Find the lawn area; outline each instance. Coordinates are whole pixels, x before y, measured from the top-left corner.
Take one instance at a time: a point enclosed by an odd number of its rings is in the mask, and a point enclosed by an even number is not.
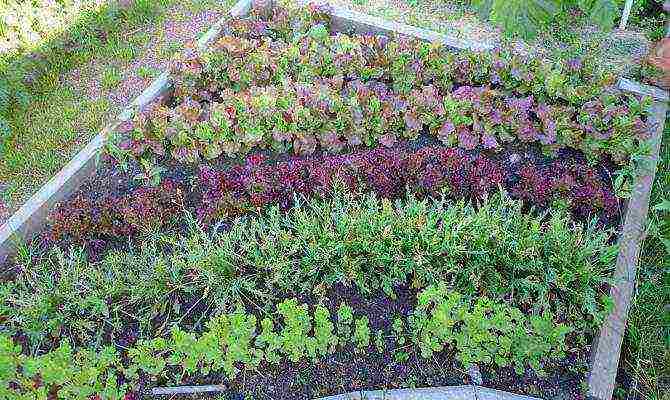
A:
[[[561,13],[532,40],[508,36],[463,1],[334,0],[333,4],[501,48],[493,53],[458,52],[404,38],[334,34],[326,5],[298,8],[282,3],[272,11],[254,7],[249,18],[228,20],[221,37],[207,50],[185,48],[235,3],[231,0],[130,0],[63,3],[44,0],[0,11],[0,120],[0,221],[4,220],[162,71],[170,67],[175,90],[165,102],[148,105],[115,132],[98,173],[50,213],[47,226],[3,266],[0,276],[0,364],[0,398],[137,399],[153,387],[226,383],[225,398],[304,399],[372,388],[401,388],[473,384],[473,367],[488,387],[543,398],[584,399],[591,344],[611,306],[610,290],[617,252],[615,244],[637,160],[646,154],[647,98],[609,90],[620,75],[648,82],[647,54],[664,33],[657,2],[637,3],[627,31],[607,31],[594,26],[579,12]],[[614,398],[670,400],[670,128],[666,127]]]

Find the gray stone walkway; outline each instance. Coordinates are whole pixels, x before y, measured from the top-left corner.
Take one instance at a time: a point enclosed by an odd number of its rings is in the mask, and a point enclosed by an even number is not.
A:
[[[537,398],[510,393],[482,387],[481,386],[463,385],[461,386],[409,389],[368,391],[354,392],[322,398],[317,400],[538,400]]]

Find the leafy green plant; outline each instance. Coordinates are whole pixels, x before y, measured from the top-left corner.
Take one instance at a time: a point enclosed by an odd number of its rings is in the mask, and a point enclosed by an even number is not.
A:
[[[371,332],[370,330],[368,317],[366,316],[355,319],[355,324],[353,336],[354,341],[357,349],[360,351],[367,349],[370,345]]]
[[[353,308],[345,303],[341,303],[337,311],[337,327],[338,337],[342,340],[346,342],[350,339],[352,332],[351,326],[353,322]]]
[[[139,373],[142,372],[151,376],[156,376],[162,373],[167,365],[167,361],[164,356],[168,350],[168,342],[163,338],[155,338],[140,341],[137,345],[128,351],[128,356],[132,363],[124,372],[125,376],[130,379],[136,381],[139,377]]]
[[[375,348],[379,354],[383,354],[386,349],[386,345],[385,334],[383,330],[379,329],[375,332],[374,338],[374,342]]]
[[[0,395],[4,398],[9,398],[12,392],[10,386],[11,383],[16,381],[19,368],[21,364],[21,346],[14,343],[10,337],[6,335],[0,334]]]
[[[225,349],[225,356],[220,359],[219,363],[212,363],[212,370],[217,371],[221,369],[230,377],[235,376],[239,371],[238,365],[242,365],[246,368],[252,369],[258,366],[263,356],[263,352],[254,347],[254,339],[256,335],[257,321],[255,316],[251,314],[247,314],[242,307],[238,307],[234,313],[228,315],[224,314],[219,317],[212,320],[208,325],[209,330],[214,334],[218,341],[219,345],[218,350]]]
[[[397,345],[402,346],[406,345],[405,328],[405,323],[401,317],[398,316],[393,319],[392,326],[393,335]]]
[[[314,336],[316,340],[316,347],[318,354],[322,356],[333,353],[338,342],[337,337],[334,333],[334,325],[331,320],[330,313],[327,308],[320,305],[317,305],[314,312]]]
[[[611,29],[619,11],[619,8],[617,0],[577,0],[576,2],[578,7],[583,13],[587,15],[590,20],[600,26],[607,29]],[[568,1],[568,6],[571,4]]]
[[[309,335],[312,328],[311,319],[306,305],[298,305],[297,299],[288,299],[277,305],[277,312],[282,316],[283,322],[280,337],[282,345],[282,352],[287,355],[288,359],[294,362],[299,361],[305,354],[309,354],[313,359],[316,355],[316,351],[317,341]]]
[[[396,346],[393,352],[394,359],[398,362],[406,362],[409,358],[409,354],[408,350],[407,339],[408,335],[406,331],[406,323],[402,317],[396,316],[393,320],[391,327],[392,329],[392,338],[394,339]]]
[[[473,0],[473,4],[481,16],[500,26],[507,32],[512,33],[519,34],[527,38],[537,35],[538,30],[549,23],[552,17],[559,12],[559,8],[553,0]]]
[[[618,8],[616,0],[472,0],[473,4],[481,16],[502,27],[506,32],[520,35],[526,38],[531,38],[537,35],[538,31],[549,24],[554,17],[560,12],[576,8],[586,15],[590,21],[607,29],[612,28]]]
[[[562,324],[555,324],[549,310],[541,315],[525,316],[520,310],[502,303],[496,303],[484,297],[471,301],[456,292],[451,291],[443,284],[428,287],[419,294],[416,309],[409,319],[413,340],[420,349],[422,357],[429,358],[434,353],[443,351],[446,346],[453,346],[457,351],[457,358],[466,367],[477,363],[490,364],[494,362],[499,366],[514,364],[517,373],[522,373],[527,365],[541,373],[541,359],[550,355],[561,357],[565,350],[565,337],[572,329]]]
[[[311,315],[306,304],[300,304],[294,299],[286,299],[277,305],[277,314],[282,317],[282,330],[277,334],[270,318],[261,320],[261,335],[256,335],[257,319],[240,307],[231,313],[218,315],[207,321],[205,332],[197,333],[174,326],[168,336],[140,340],[120,354],[114,347],[106,346],[97,351],[85,348],[77,349],[64,340],[53,350],[37,356],[23,355],[21,347],[5,334],[0,334],[0,392],[4,398],[15,400],[55,393],[61,398],[84,400],[97,396],[107,399],[121,399],[131,386],[141,381],[166,380],[179,383],[187,376],[205,375],[222,371],[232,380],[243,369],[256,369],[263,358],[272,363],[284,361],[298,362],[306,358],[314,360],[336,350],[331,318],[326,308],[318,305],[314,308],[314,336],[309,335]],[[429,287],[419,293],[417,305],[409,320],[414,340],[424,358],[443,350],[445,345],[453,345],[457,350],[457,357],[466,366],[475,363],[493,364],[493,355],[498,366],[515,365],[520,374],[527,364],[540,372],[543,359],[562,355],[565,337],[569,330],[564,325],[555,323],[551,314],[524,316],[521,312],[502,303],[494,303],[482,298],[473,303],[441,284]],[[339,342],[340,349],[350,345],[358,351],[366,350],[371,344],[371,334],[367,315],[354,319],[354,330],[350,342]],[[396,317],[392,327],[395,336],[400,337],[405,322]],[[378,330],[376,335],[377,349],[383,349],[385,331]],[[400,363],[406,361],[411,349],[407,345],[396,358]],[[127,383],[118,385],[120,375],[126,377]]]
[[[275,332],[274,323],[270,318],[264,318],[261,322],[261,334],[256,337],[256,346],[264,349],[264,356],[266,361],[272,364],[277,364],[280,360],[280,356],[278,352],[281,348],[282,344],[282,338]]]
[[[138,174],[134,176],[134,179],[142,182],[146,185],[156,187],[160,184],[161,174],[165,172],[166,168],[158,165],[145,158],[140,160],[140,164],[143,168],[143,172]]]

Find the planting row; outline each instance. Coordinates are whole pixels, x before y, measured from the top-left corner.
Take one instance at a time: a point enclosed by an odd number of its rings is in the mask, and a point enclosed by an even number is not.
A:
[[[544,361],[565,356],[565,338],[571,329],[562,324],[555,324],[550,313],[526,316],[519,309],[483,298],[473,301],[442,284],[428,287],[418,294],[416,307],[408,316],[396,316],[390,325],[373,331],[367,316],[355,315],[355,310],[345,303],[340,304],[333,319],[329,310],[321,305],[310,307],[293,299],[286,299],[258,323],[257,317],[240,307],[235,312],[216,316],[207,322],[205,331],[200,334],[184,331],[174,324],[169,336],[141,340],[120,352],[115,346],[106,346],[100,350],[75,348],[65,339],[51,352],[37,356],[26,356],[10,337],[0,333],[0,359],[4,370],[0,377],[0,396],[7,400],[61,398],[76,400],[134,398],[133,393],[146,384],[179,383],[194,376],[214,376],[221,374],[233,380],[241,370],[253,371],[264,365],[295,363],[307,359],[313,362],[351,346],[356,352],[367,353],[373,348],[380,353],[393,352],[398,363],[406,359],[410,343],[424,359],[447,349],[456,351],[458,360],[466,367],[478,363],[501,366],[514,365],[518,373],[523,373],[528,365],[540,372]]]
[[[261,26],[256,39],[224,35],[211,49],[184,54],[173,66],[175,108],[153,106],[139,113],[134,120],[121,126],[118,152],[136,156],[171,153],[177,160],[188,161],[244,153],[254,148],[292,150],[297,154],[310,154],[318,148],[333,152],[356,146],[380,144],[391,147],[399,138],[414,138],[426,130],[447,144],[469,149],[479,147],[496,150],[509,141],[536,142],[551,150],[564,147],[579,149],[592,159],[607,155],[619,163],[625,163],[646,138],[644,116],[645,101],[607,89],[614,81],[611,76],[596,82],[578,59],[558,68],[543,64],[539,59],[525,60],[506,54],[456,53],[432,44],[380,36],[330,36],[324,24],[313,25],[306,34],[294,34],[289,41],[284,33],[279,41],[263,37],[264,32],[272,37],[273,24],[254,19],[230,21],[233,33],[242,33],[238,26]]]
[[[203,166],[192,188],[166,179],[159,187],[142,187],[122,196],[92,197],[81,195],[70,200],[50,216],[51,236],[62,243],[74,242],[87,245],[93,250],[111,240],[136,236],[140,232],[153,230],[170,225],[182,216],[185,208],[194,213],[199,220],[207,223],[265,209],[274,204],[285,210],[292,206],[297,196],[314,197],[329,196],[335,183],[341,183],[354,193],[373,192],[384,198],[397,199],[410,192],[419,197],[447,195],[451,199],[482,200],[503,186],[513,197],[523,200],[525,205],[542,208],[561,205],[568,208],[576,219],[587,221],[596,217],[603,225],[615,225],[618,221],[620,203],[612,191],[610,181],[605,172],[585,165],[576,158],[567,157],[549,162],[524,159],[516,152],[498,159],[481,154],[472,154],[461,150],[434,145],[416,149],[398,145],[395,149],[380,148],[358,152],[349,155],[308,158],[294,158],[273,163],[260,154],[248,157],[243,164],[221,170]]]
[[[11,280],[3,283],[0,305],[5,326],[37,348],[49,347],[63,337],[76,343],[89,344],[113,337],[129,322],[143,337],[167,326],[187,310],[198,307],[191,320],[212,311],[227,312],[239,301],[252,300],[261,304],[271,298],[322,293],[335,285],[355,286],[364,295],[382,290],[391,296],[397,286],[408,284],[420,288],[439,281],[449,282],[458,291],[469,296],[484,294],[497,301],[511,301],[511,305],[536,316],[548,311],[577,330],[582,341],[601,318],[608,302],[605,292],[617,246],[608,245],[612,232],[573,222],[565,211],[558,209],[546,215],[524,214],[521,204],[497,194],[476,208],[463,202],[416,200],[413,196],[393,203],[369,195],[356,198],[336,193],[332,199],[300,202],[285,213],[274,207],[259,216],[238,219],[206,230],[192,221],[185,233],[170,231],[148,232],[133,247],[107,250],[98,261],[90,261],[82,251],[73,248],[66,252],[56,249],[43,258],[30,258],[30,252],[21,252]]]
[[[305,9],[287,9],[280,7],[268,12],[270,16],[262,16],[254,9],[250,18],[229,20],[223,31],[224,35],[208,49],[184,51],[173,63],[173,72],[177,85],[177,98],[188,96],[205,100],[210,92],[226,88],[243,89],[252,86],[265,86],[279,83],[288,77],[301,82],[308,82],[317,78],[356,77],[386,81],[400,94],[407,95],[413,90],[431,83],[446,92],[456,86],[492,84],[511,93],[526,96],[532,94],[543,101],[560,100],[577,106],[600,97],[617,77],[601,73],[593,62],[574,59],[558,65],[539,57],[518,55],[500,48],[491,52],[453,51],[437,43],[428,43],[404,37],[334,34],[329,29],[327,8],[320,8],[317,14],[312,6]]]
[[[203,104],[188,97],[175,108],[157,105],[148,108],[120,128],[121,136],[117,138],[118,149],[135,157],[170,154],[179,161],[195,162],[202,158],[213,159],[222,155],[233,156],[265,148],[308,156],[318,149],[331,152],[380,144],[391,148],[399,139],[415,139],[424,131],[447,145],[470,149],[481,148],[495,151],[510,143],[538,143],[549,151],[570,147],[581,151],[595,161],[605,155],[622,165],[632,154],[639,151],[642,142],[649,138],[642,117],[644,105],[631,96],[625,105],[598,100],[587,103],[580,109],[536,102],[533,96],[521,98],[505,96],[501,92],[485,86],[462,86],[443,95],[432,84],[412,91],[409,96],[396,95],[386,84],[377,81],[363,82],[359,80],[345,82],[341,79],[335,78],[297,85],[289,81],[277,86],[255,87],[239,92],[227,90],[219,93],[216,101]]]

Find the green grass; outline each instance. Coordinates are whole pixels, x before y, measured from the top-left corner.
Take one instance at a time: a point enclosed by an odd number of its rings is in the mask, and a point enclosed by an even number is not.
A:
[[[33,99],[28,106],[33,112],[20,114],[10,122],[20,134],[13,137],[3,158],[0,162],[0,176],[7,180],[8,187],[4,195],[13,200],[24,198],[34,186],[54,174],[66,163],[82,144],[104,124],[104,117],[108,109],[108,102],[104,99],[92,101],[64,86]]]
[[[139,55],[139,47],[134,43],[128,41],[128,39],[120,36],[112,38],[108,41],[105,47],[105,52],[111,56],[111,57],[123,62],[130,62]]]
[[[140,77],[146,79],[150,79],[155,78],[160,75],[161,72],[158,69],[146,66],[141,66],[136,70],[136,74]]]
[[[221,6],[221,2],[218,0],[192,0],[185,3],[185,7],[192,13],[196,13],[212,9]],[[227,0],[224,2],[228,8],[236,2],[232,0]]]
[[[123,79],[122,74],[118,67],[110,66],[103,71],[101,79],[101,84],[104,89],[109,90],[116,88]]]
[[[184,44],[179,42],[172,42],[172,41],[164,44],[159,50],[159,56],[162,58],[170,58],[183,48]]]
[[[10,91],[22,95],[26,100],[22,106],[11,102],[5,114],[12,131],[6,151],[0,161],[0,181],[7,182],[8,188],[3,195],[14,205],[24,200],[62,166],[88,138],[92,137],[103,126],[106,115],[115,110],[109,110],[105,100],[89,100],[86,93],[80,93],[60,77],[77,67],[87,80],[100,79],[106,88],[114,88],[120,79],[120,71],[104,65],[113,63],[117,60],[128,61],[139,55],[136,43],[127,40],[126,32],[132,29],[146,29],[146,22],[152,20],[158,22],[163,8],[169,4],[166,0],[156,1],[141,0],[134,3],[127,9],[119,9],[112,5],[97,7],[87,2],[79,14],[67,9],[73,15],[53,32],[46,32],[41,40],[30,45],[23,44],[11,52],[0,56],[0,72],[0,86],[9,85]],[[101,77],[90,76],[89,70],[96,63],[103,66]],[[26,82],[23,76],[34,76],[32,82]]]
[[[670,308],[670,250],[662,239],[670,240],[670,212],[654,208],[665,200],[670,200],[670,125],[670,120],[666,120],[666,128],[657,176],[654,184],[651,201],[649,234],[644,243],[637,280],[638,284],[630,316],[624,349],[626,357],[625,368],[638,380],[638,393],[649,399],[658,400],[670,400]]]

